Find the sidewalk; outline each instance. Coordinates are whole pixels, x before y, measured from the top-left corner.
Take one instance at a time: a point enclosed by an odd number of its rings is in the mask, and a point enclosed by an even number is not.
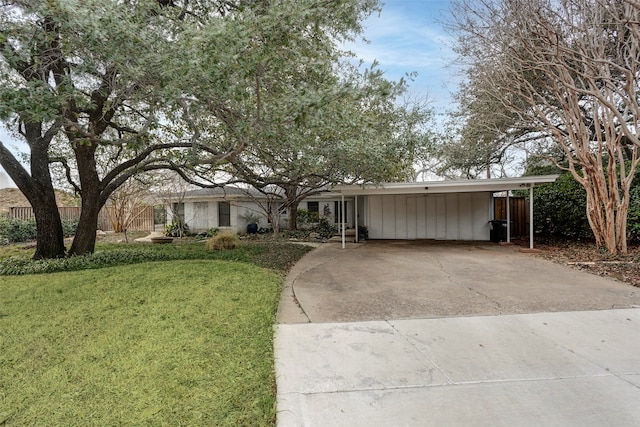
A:
[[[460,425],[487,426],[640,426],[640,308],[602,311],[524,314],[495,316],[337,323],[280,324],[276,328],[275,346],[279,427],[306,426],[431,426]]]

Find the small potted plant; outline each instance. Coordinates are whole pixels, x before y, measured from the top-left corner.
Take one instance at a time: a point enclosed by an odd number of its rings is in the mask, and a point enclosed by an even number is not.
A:
[[[258,233],[261,216],[254,212],[248,211],[241,217],[247,222],[247,234],[254,234]]]
[[[358,240],[361,241],[368,239],[368,230],[367,226],[361,225],[359,225],[358,228]]]

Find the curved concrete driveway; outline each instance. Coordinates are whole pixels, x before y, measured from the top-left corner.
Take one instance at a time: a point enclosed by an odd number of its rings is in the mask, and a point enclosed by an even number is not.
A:
[[[501,246],[485,242],[455,243],[425,241],[396,241],[374,242],[370,241],[364,244],[349,244],[346,250],[333,243],[323,245],[305,257],[290,274],[282,301],[280,323],[316,322],[350,322],[355,321],[490,315],[627,308],[640,304],[640,289],[581,271],[549,262],[534,255],[518,252],[516,246]],[[293,294],[304,312],[304,316],[295,309]]]
[[[544,261],[534,256],[515,252],[513,248],[481,243],[457,244],[447,243],[369,242],[344,249],[330,242],[313,251],[292,269],[282,295],[275,338],[278,426],[465,426],[553,426],[640,426],[640,318],[640,299],[637,288]]]

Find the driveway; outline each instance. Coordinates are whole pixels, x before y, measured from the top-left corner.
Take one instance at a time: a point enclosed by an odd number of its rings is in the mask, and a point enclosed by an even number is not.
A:
[[[360,245],[350,244],[346,250],[330,242],[313,251],[292,269],[282,295],[274,344],[276,363],[278,426],[440,426],[444,425],[503,426],[568,426],[640,426],[640,307],[639,289],[555,264],[508,248],[486,243],[369,242]]]
[[[501,246],[486,242],[454,243],[426,241],[369,241],[364,244],[349,244],[346,250],[335,244],[326,244],[315,250],[301,261],[291,273],[281,309],[280,323],[317,322],[345,322],[377,320],[471,316],[626,308],[640,304],[640,289],[544,260],[532,254],[518,252],[516,246]],[[291,308],[293,294],[304,313]]]

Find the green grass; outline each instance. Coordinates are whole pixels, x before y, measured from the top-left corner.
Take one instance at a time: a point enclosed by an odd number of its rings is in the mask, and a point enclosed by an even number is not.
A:
[[[0,245],[0,261],[7,258],[11,257],[22,258],[29,258],[34,255],[35,250],[30,247],[26,247],[23,245],[12,244],[10,245]]]
[[[273,242],[246,242],[232,250],[209,252],[201,242],[169,245],[141,245],[99,244],[94,255],[47,261],[30,261],[34,249],[12,245],[0,248],[0,274],[9,275],[0,279],[0,425],[142,425],[269,426],[275,423],[275,382],[273,369],[272,330],[282,274],[311,248],[299,245]]]
[[[0,278],[0,425],[15,426],[31,425],[98,426],[132,425],[169,426],[269,426],[275,423],[272,329],[282,275],[244,262],[212,260],[178,260],[49,274],[12,276]],[[219,256],[246,257],[249,262],[259,264],[269,257],[268,265],[280,264],[278,251],[273,252],[274,262],[264,247]],[[171,249],[148,249],[160,252]],[[105,252],[117,249],[101,248]]]

